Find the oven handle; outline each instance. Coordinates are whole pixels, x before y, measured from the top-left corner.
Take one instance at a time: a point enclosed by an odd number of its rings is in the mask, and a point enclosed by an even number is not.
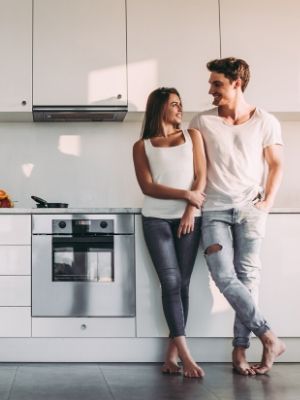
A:
[[[56,243],[107,243],[112,243],[113,241],[113,235],[99,235],[97,236],[52,236],[53,238],[53,242]]]

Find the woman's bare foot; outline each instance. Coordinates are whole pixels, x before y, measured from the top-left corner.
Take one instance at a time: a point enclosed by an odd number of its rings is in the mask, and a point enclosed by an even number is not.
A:
[[[166,354],[166,358],[161,370],[163,374],[178,374],[181,372],[181,368],[178,364],[178,350],[176,345],[173,339],[170,339]]]
[[[181,368],[178,364],[171,361],[165,361],[161,369],[162,373],[167,374],[180,374],[181,372]]]
[[[243,347],[235,347],[232,353],[232,359],[233,369],[239,374],[246,376],[252,376],[256,374],[255,370],[250,366],[246,359],[246,349]]]
[[[278,357],[285,351],[286,347],[283,341],[276,337],[271,331],[267,331],[266,333],[259,337],[262,342],[263,346],[263,352],[262,359],[261,363],[252,367],[255,370],[256,374],[260,374],[260,375],[268,373],[271,369],[276,358]]]
[[[186,340],[185,336],[178,336],[173,339],[175,345],[176,345],[179,356],[183,364],[183,373],[185,377],[194,378],[200,378],[204,377],[205,374],[202,368],[199,367],[193,359],[189,351]]]
[[[203,378],[205,374],[203,369],[197,364],[195,362],[192,358],[186,358],[184,361],[182,358],[183,368],[183,374],[185,377],[192,378]]]

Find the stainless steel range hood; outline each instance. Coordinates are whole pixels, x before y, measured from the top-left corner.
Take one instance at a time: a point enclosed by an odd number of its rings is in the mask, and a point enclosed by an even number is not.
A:
[[[128,108],[127,106],[33,106],[33,120],[36,122],[80,122],[99,121],[108,122],[123,121],[126,115]]]

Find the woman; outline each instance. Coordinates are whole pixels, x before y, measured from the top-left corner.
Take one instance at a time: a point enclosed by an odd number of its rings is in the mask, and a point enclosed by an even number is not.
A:
[[[188,298],[189,284],[198,248],[200,235],[200,209],[203,203],[205,196],[203,192],[206,180],[206,165],[204,147],[200,132],[194,129],[182,130],[180,126],[182,119],[182,106],[179,94],[175,88],[159,88],[151,93],[148,98],[141,139],[134,144],[133,155],[136,174],[138,182],[145,196],[142,212],[143,229],[146,243],[161,284],[163,309],[170,332],[170,340],[164,365],[162,369],[163,373],[177,373],[181,370],[177,362],[179,357],[183,364],[184,375],[188,377],[204,377],[204,372],[194,361],[189,351],[185,336],[185,328],[188,312]]]

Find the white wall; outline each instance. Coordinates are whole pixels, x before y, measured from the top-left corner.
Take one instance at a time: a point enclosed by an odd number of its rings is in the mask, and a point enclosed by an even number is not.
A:
[[[71,208],[84,207],[140,207],[142,203],[142,196],[136,182],[132,160],[132,144],[139,138],[141,122],[105,123],[29,123],[0,123],[0,188],[7,190],[13,200],[18,201],[16,207],[33,207],[35,203],[29,198],[33,194],[53,202],[68,202]],[[285,144],[286,163],[284,180],[276,202],[276,207],[300,207],[300,188],[298,174],[300,163],[299,153],[300,143],[300,121],[283,121],[282,125]]]

